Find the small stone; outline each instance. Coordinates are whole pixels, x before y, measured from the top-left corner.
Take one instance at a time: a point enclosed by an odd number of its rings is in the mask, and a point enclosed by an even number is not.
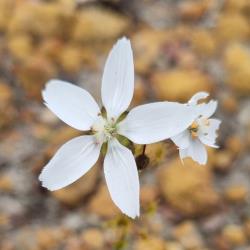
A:
[[[225,9],[229,12],[238,12],[246,10],[250,8],[250,2],[247,0],[227,0],[225,3]]]
[[[40,228],[35,232],[37,243],[41,250],[42,249],[55,249],[59,246],[60,242],[64,239],[67,234],[67,231],[63,229],[58,227],[54,228],[49,228]]]
[[[1,175],[0,178],[0,191],[5,192],[9,192],[13,191],[13,184],[12,180],[9,176],[5,175]]]
[[[155,73],[152,78],[152,85],[157,97],[161,100],[174,101],[180,101],[187,102],[196,92],[203,91],[211,92],[213,88],[212,80],[205,74],[199,71],[195,70],[177,69],[168,71],[160,72]]]
[[[228,14],[220,15],[218,19],[218,23],[214,31],[214,36],[216,37],[219,42],[225,46],[225,43],[236,41],[244,41],[248,39],[250,34],[249,25],[247,20],[244,16],[237,13],[226,13]]]
[[[91,229],[87,229],[81,233],[81,238],[83,241],[83,242],[87,244],[87,246],[91,247],[91,249],[102,249],[104,244],[104,238],[103,234],[99,229],[95,228],[89,228]]]
[[[194,30],[194,32],[192,34],[192,46],[197,53],[202,56],[207,57],[214,55],[214,54],[216,51],[216,42],[212,33],[206,30],[202,29],[197,29],[199,30]]]
[[[250,71],[248,70],[250,67],[250,53],[248,49],[244,46],[240,44],[236,43],[238,44],[233,44],[227,47],[224,57],[224,61],[226,68],[227,75],[226,82],[238,95],[243,95],[245,96],[250,95]]]
[[[55,77],[57,72],[55,66],[50,61],[45,58],[41,56],[37,56],[37,57],[32,58],[21,65],[18,65],[16,69],[17,76],[19,77],[21,88],[22,86],[24,90],[28,97],[41,101],[41,91],[48,80]]]
[[[8,31],[10,35],[17,34],[26,34],[35,35],[39,37],[64,36],[63,35],[68,29],[68,23],[71,23],[71,17],[68,9],[64,9],[66,8],[58,3],[44,3],[46,2],[41,3],[30,1],[26,1],[19,5],[15,10],[13,14],[9,24]]]
[[[132,40],[133,49],[135,56],[136,60],[135,61],[135,67],[136,71],[143,74],[147,73],[151,66],[155,64],[160,52],[163,45],[166,40],[169,37],[167,33],[162,31],[157,31],[153,29],[144,29],[137,32],[133,35]]]
[[[4,227],[9,225],[10,221],[10,219],[8,215],[4,213],[0,213],[0,229]]]
[[[134,245],[133,249],[136,250],[165,250],[165,243],[163,239],[159,238],[152,236],[154,237],[149,237],[137,240]]]
[[[86,8],[82,9],[78,14],[77,12],[76,21],[76,25],[73,31],[73,40],[80,42],[93,42],[100,41],[102,42],[106,40],[111,40],[115,39],[125,32],[129,25],[129,21],[126,17],[104,8],[93,8],[89,7],[91,8]],[[106,29],[103,27],[109,27]]]
[[[204,245],[202,237],[199,232],[196,226],[193,222],[189,221],[186,221],[175,227],[175,228],[173,232],[173,236],[181,243],[184,248],[188,250],[197,249],[201,249]]]
[[[90,201],[88,205],[88,208],[89,212],[96,214],[102,217],[108,218],[112,218],[117,215],[121,213],[120,212],[111,199],[110,195],[107,188],[106,184],[102,184],[99,188],[98,192],[93,197]]]
[[[48,58],[54,62],[55,62],[59,63],[60,61],[61,54],[63,53],[64,45],[64,41],[63,43],[62,39],[54,38],[48,38],[42,41],[38,49],[39,53],[45,57]]]
[[[165,248],[166,246],[166,249],[164,250],[184,250],[184,249],[181,243],[173,241],[170,242],[169,240],[166,244]]]
[[[158,190],[156,186],[152,185],[144,185],[141,187],[140,194],[140,200],[142,205],[146,205],[156,201],[158,194]]]
[[[224,173],[229,171],[231,167],[232,163],[232,154],[227,150],[223,150],[221,151],[215,152],[214,157],[214,163],[212,164],[212,168],[220,172]]]
[[[221,102],[221,105],[223,109],[224,110],[229,113],[235,113],[239,108],[239,104],[236,98],[234,98],[236,97],[232,95],[228,95],[224,97]]]
[[[32,56],[33,50],[32,40],[30,36],[26,35],[20,35],[16,36],[11,36],[8,41],[7,46],[8,44],[8,49],[13,57],[17,60],[25,61],[29,59],[30,56]]]
[[[238,225],[232,224],[230,225],[228,225],[223,229],[222,234],[226,241],[227,241],[234,246],[243,246],[246,242],[247,241],[245,233],[242,227]]]
[[[248,191],[246,187],[242,185],[235,185],[228,187],[225,191],[225,197],[229,202],[236,203],[245,202],[248,194]]]
[[[213,1],[209,0],[205,1],[199,1],[199,2],[191,0],[187,1],[181,2],[180,3],[178,7],[180,17],[185,20],[196,21],[197,21],[204,16],[207,12],[210,6]]]
[[[8,27],[10,19],[11,19],[12,14],[15,7],[15,0],[1,0],[0,3],[0,31],[6,31]]]
[[[242,153],[243,153],[245,147],[244,146],[243,139],[236,135],[232,135],[226,140],[225,145],[226,145],[228,150],[230,151],[233,156],[238,156]]]
[[[66,73],[71,73],[73,74],[79,72],[82,66],[82,55],[81,57],[82,52],[80,49],[75,46],[67,46],[63,48],[60,58],[60,63],[64,71],[68,72]]]
[[[218,195],[213,187],[212,177],[210,171],[208,167],[203,167],[196,163],[190,159],[185,159],[183,165],[180,159],[176,158],[167,164],[165,164],[159,168],[158,177],[159,182],[161,191],[164,197],[170,205],[176,209],[177,211],[186,216],[198,216],[203,215],[209,213],[215,209],[218,205],[219,199]]]

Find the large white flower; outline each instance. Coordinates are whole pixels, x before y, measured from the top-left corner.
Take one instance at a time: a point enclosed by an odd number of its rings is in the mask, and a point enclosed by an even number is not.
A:
[[[205,92],[199,92],[193,96],[189,101],[187,105],[192,106],[196,106],[198,109],[198,113],[197,117],[190,126],[189,126],[183,131],[179,134],[171,138],[175,144],[179,147],[179,154],[181,159],[188,157],[191,157],[192,159],[200,164],[206,164],[207,160],[207,153],[205,145],[216,148],[219,147],[215,144],[216,142],[217,134],[216,132],[220,125],[221,121],[217,119],[209,119],[214,113],[217,107],[217,101],[212,100],[207,103],[198,104],[198,101],[207,97],[209,94]]]
[[[45,89],[42,93],[45,105],[63,121],[74,128],[83,131],[89,131],[89,135],[80,136],[69,141],[62,146],[50,161],[44,168],[39,178],[43,186],[53,191],[64,187],[74,182],[87,172],[98,160],[102,144],[108,143],[107,152],[104,161],[104,171],[105,177],[110,194],[114,202],[121,210],[125,214],[133,218],[139,215],[139,184],[137,168],[132,152],[118,141],[120,135],[124,136],[135,143],[140,144],[145,144],[152,143],[169,138],[182,131],[191,124],[195,116],[193,108],[183,104],[168,102],[161,102],[143,105],[133,108],[125,118],[121,120],[121,115],[127,110],[132,98],[134,89],[134,70],[132,50],[129,39],[121,38],[114,46],[109,55],[105,65],[101,88],[102,100],[103,105],[106,111],[106,115],[103,114],[95,101],[87,91],[81,88],[66,82],[57,80],[52,80],[48,82]]]

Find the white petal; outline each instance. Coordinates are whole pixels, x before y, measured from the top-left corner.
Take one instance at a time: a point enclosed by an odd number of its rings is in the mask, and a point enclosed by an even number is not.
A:
[[[197,104],[198,101],[202,99],[204,99],[210,95],[206,92],[199,92],[194,95],[192,97],[189,101],[188,103],[191,104],[195,104],[193,105]]]
[[[171,137],[171,140],[180,148],[187,148],[189,145],[191,141],[190,134],[188,130],[185,130],[179,134],[175,136]]]
[[[208,126],[205,126],[201,127],[201,131],[199,133],[199,137],[202,142],[203,143],[211,147],[219,147],[215,145],[216,139],[218,135],[217,134],[217,130],[218,130],[221,123],[222,122],[218,119],[209,119],[208,122],[209,120]]]
[[[211,100],[207,103],[206,103],[198,105],[198,106],[200,109],[200,115],[206,118],[208,118],[212,116],[215,112],[216,111],[218,102],[214,100]]]
[[[98,105],[90,94],[85,90],[75,85],[59,80],[51,80],[46,84],[46,88],[43,90],[42,95],[46,106],[54,113],[63,121],[67,124],[76,129],[81,130],[89,130],[93,123],[97,117],[97,115],[100,111]]]
[[[190,157],[195,161],[202,165],[206,164],[207,160],[207,152],[205,146],[198,140],[193,140],[188,148],[184,149],[180,149],[179,152],[181,160],[182,159],[188,157]]]
[[[130,150],[123,146],[115,139],[114,139],[109,142],[108,146],[108,150],[106,156],[104,160],[104,171],[107,184],[111,197],[115,204],[120,208],[122,212],[129,216],[129,217],[134,218],[139,215],[139,180],[138,173],[135,161],[133,156]]]
[[[116,118],[127,109],[132,99],[134,90],[134,71],[133,56],[130,42],[127,38],[122,38],[115,44],[110,53],[106,62],[103,75],[102,82],[102,101],[107,111],[108,117],[111,118],[111,117]]]
[[[135,143],[140,144],[147,144],[157,142],[174,136],[180,133],[186,129],[193,121],[197,117],[196,106],[190,106],[183,104],[172,102],[157,102],[155,103],[147,104],[139,106],[131,110],[125,119],[119,124],[118,132],[128,138]]]
[[[100,144],[97,144],[94,136],[81,136],[73,139],[64,144],[56,153],[54,156],[44,168],[40,174],[39,179],[42,183],[42,186],[52,191],[62,188],[72,183],[78,179],[83,175],[95,164],[98,159],[100,152]]]

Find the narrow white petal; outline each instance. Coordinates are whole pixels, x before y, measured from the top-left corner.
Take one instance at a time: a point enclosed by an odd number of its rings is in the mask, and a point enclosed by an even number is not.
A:
[[[210,95],[206,92],[199,92],[194,95],[192,97],[189,101],[188,103],[191,104],[197,105],[195,104],[197,104],[199,100],[204,99]]]
[[[75,85],[59,80],[52,80],[47,83],[45,88],[42,93],[43,98],[46,106],[63,121],[70,126],[76,129],[81,130],[89,130],[93,123],[97,117],[97,115],[100,111],[98,105],[90,94],[85,90]]]
[[[189,145],[191,141],[190,134],[188,130],[187,129],[185,130],[179,134],[172,137],[171,138],[171,139],[178,147],[184,149],[182,148],[187,148]]]
[[[127,109],[132,99],[134,90],[134,71],[133,56],[130,42],[127,38],[122,38],[115,44],[110,53],[106,62],[103,75],[102,82],[102,101],[107,111],[108,117],[116,118]]]
[[[73,139],[64,144],[56,153],[54,156],[44,168],[40,174],[39,179],[42,183],[42,186],[52,191],[57,190],[66,186],[72,183],[78,179],[83,175],[95,164],[98,159],[100,152],[100,144],[97,144],[94,136],[81,136]]]
[[[107,184],[111,197],[114,202],[121,210],[125,214],[132,218],[139,216],[139,182],[138,173],[135,161],[133,156],[130,150],[123,146],[115,139],[114,139],[109,142],[108,146],[108,150],[106,156],[104,160],[104,171]]]
[[[193,140],[190,144],[188,148],[184,149],[180,149],[179,153],[181,159],[188,157],[190,157],[195,161],[202,165],[206,164],[207,160],[207,152],[205,146],[198,140]]]
[[[174,102],[158,102],[154,103],[138,106],[131,110],[127,116],[119,125],[119,133],[124,136],[128,138],[135,143],[140,144],[147,144],[157,142],[174,136],[180,133],[186,129],[193,121],[197,116],[197,111],[196,106],[190,106]]]
[[[218,102],[214,100],[211,100],[207,103],[206,103],[198,105],[198,106],[200,109],[200,115],[206,118],[208,118],[212,116],[215,112],[216,111]]]

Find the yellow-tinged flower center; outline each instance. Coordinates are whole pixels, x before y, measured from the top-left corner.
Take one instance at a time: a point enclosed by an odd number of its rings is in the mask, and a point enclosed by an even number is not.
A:
[[[91,131],[92,129],[93,134],[96,135],[97,139],[101,142],[105,142],[109,140],[117,135],[117,125],[114,119],[111,119],[109,120],[100,116],[99,116],[97,120],[93,125]]]
[[[189,129],[192,139],[194,139],[198,137],[198,132],[199,126],[197,122],[195,121],[190,125]]]

